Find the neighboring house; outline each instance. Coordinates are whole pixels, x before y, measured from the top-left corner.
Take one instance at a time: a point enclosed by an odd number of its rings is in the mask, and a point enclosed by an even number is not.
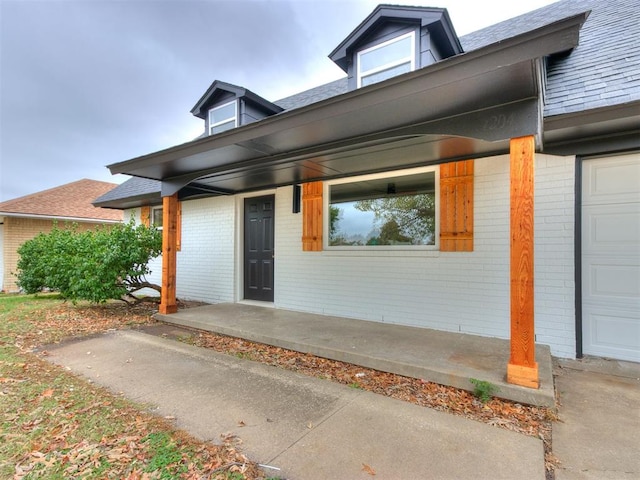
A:
[[[272,103],[243,88],[216,80],[191,112],[204,120],[205,136],[188,143],[109,166],[112,173],[126,173],[134,177],[96,201],[99,206],[127,209],[131,215],[149,217],[148,206],[163,209],[164,236],[162,313],[175,311],[175,295],[211,302],[255,301],[287,309],[512,339],[506,377],[510,382],[535,388],[539,383],[533,342],[550,345],[553,355],[570,358],[587,354],[640,362],[640,11],[636,0],[565,0],[459,38],[445,9],[380,5],[329,55],[345,72],[345,78]]]
[[[79,229],[91,229],[98,225],[122,222],[123,212],[96,207],[91,203],[97,198],[113,189],[117,184],[86,179],[78,181],[0,203],[0,284],[0,291],[11,292],[18,291],[15,274],[19,257],[17,250],[26,241],[43,232],[49,232],[56,222],[62,228],[66,222],[77,223]]]

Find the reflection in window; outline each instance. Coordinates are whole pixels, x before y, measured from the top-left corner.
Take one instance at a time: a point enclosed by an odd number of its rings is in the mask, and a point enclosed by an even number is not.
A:
[[[163,211],[162,207],[154,207],[152,210],[152,218],[151,218],[153,226],[158,228],[161,229],[163,225]]]
[[[411,32],[370,48],[369,48],[358,53],[358,86],[366,86],[411,71],[415,68],[414,39],[414,32]]]
[[[329,185],[329,246],[414,246],[435,245],[435,170],[415,174],[381,178],[368,177],[358,181]]]
[[[237,111],[237,103],[235,100],[209,110],[209,133],[210,135],[223,132],[236,127]]]

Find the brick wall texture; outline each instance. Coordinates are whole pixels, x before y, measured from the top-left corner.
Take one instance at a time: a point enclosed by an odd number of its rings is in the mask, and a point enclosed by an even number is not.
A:
[[[52,230],[54,224],[53,220],[36,219],[20,217],[5,217],[2,228],[3,238],[2,244],[3,250],[3,262],[2,291],[9,292],[17,292],[18,288],[15,274],[19,257],[17,250],[26,241],[33,238],[41,232],[46,233]],[[100,223],[86,222],[78,222],[78,230],[85,230],[94,228]],[[62,222],[57,225],[63,227]]]
[[[474,252],[442,252],[435,250],[372,251],[368,250],[302,252],[302,215],[292,213],[292,186],[276,189],[275,254],[275,306],[280,308],[504,338],[509,338],[510,318],[509,241],[509,161],[508,155],[475,160],[474,219]],[[554,356],[575,357],[574,212],[574,158],[536,154],[535,186],[535,314],[537,342],[550,345]],[[182,251],[178,252],[177,291],[179,297],[214,302],[230,302],[242,300],[242,196],[190,200],[183,203]],[[154,276],[158,281],[162,265],[159,259],[154,265]]]

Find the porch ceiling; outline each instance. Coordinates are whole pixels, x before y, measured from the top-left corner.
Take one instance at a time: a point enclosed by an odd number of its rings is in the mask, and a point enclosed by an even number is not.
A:
[[[249,125],[110,166],[111,174],[122,173],[162,181],[162,196],[170,195],[189,185],[194,193],[225,194],[273,187],[287,184],[387,170],[462,158],[473,158],[507,152],[509,138],[532,135],[541,140],[541,57],[572,49],[577,45],[580,28],[587,14],[580,14],[472,52],[456,56],[422,69],[304,107],[279,114]]]

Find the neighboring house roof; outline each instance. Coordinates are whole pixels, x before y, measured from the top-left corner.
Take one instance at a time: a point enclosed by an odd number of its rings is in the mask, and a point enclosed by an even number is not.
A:
[[[96,198],[112,190],[117,184],[87,179],[83,179],[74,182],[0,203],[0,215],[13,216],[39,217],[61,219],[86,220],[104,222],[117,222],[123,220],[123,212],[96,207],[92,203]]]

